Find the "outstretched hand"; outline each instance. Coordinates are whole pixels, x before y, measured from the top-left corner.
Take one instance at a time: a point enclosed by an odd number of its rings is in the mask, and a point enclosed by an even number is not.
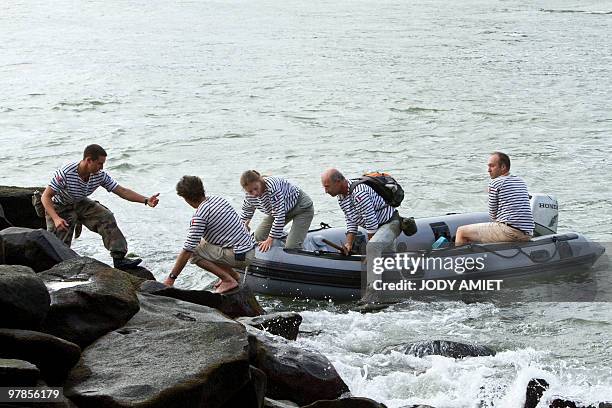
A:
[[[147,205],[151,207],[156,207],[159,201],[158,197],[160,193],[156,193],[147,199]]]

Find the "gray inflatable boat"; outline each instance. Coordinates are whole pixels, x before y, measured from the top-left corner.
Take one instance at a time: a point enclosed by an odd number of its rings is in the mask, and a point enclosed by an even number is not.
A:
[[[533,240],[521,243],[470,244],[465,246],[432,249],[432,245],[441,237],[446,237],[449,241],[453,239],[459,226],[468,224],[491,221],[487,213],[450,214],[416,219],[417,232],[409,237],[401,233],[396,242],[397,253],[421,259],[434,267],[422,267],[412,271],[407,278],[414,281],[452,278],[483,279],[517,277],[576,267],[591,267],[604,251],[604,247],[575,232],[556,234],[558,205],[554,197],[535,193],[530,199],[536,225]],[[357,253],[346,257],[324,241],[340,244],[345,240],[345,226],[333,228],[323,224],[321,228],[309,231],[302,250],[273,247],[265,253],[257,251],[255,260],[246,271],[240,271],[244,282],[256,293],[283,297],[342,300],[356,300],[361,298],[362,274],[364,268],[367,237],[365,230],[360,230],[356,241]],[[445,268],[436,259],[457,259],[486,258],[482,268],[468,268],[459,276],[456,271]]]

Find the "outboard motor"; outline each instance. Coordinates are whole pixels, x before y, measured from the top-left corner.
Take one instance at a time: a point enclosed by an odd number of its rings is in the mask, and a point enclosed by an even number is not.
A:
[[[535,225],[534,236],[539,236],[557,233],[558,217],[558,204],[557,200],[554,196],[536,193],[530,195],[530,203]]]

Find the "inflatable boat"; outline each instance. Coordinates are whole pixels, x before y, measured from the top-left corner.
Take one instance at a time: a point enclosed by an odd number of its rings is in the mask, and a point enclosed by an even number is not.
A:
[[[591,267],[604,252],[604,247],[575,232],[557,233],[558,205],[554,197],[541,194],[532,194],[530,200],[536,226],[533,237],[530,241],[518,243],[493,243],[471,244],[459,247],[431,248],[442,236],[452,243],[458,226],[490,221],[487,213],[446,214],[441,216],[416,219],[417,232],[410,236],[401,233],[395,242],[396,250],[392,255],[420,259],[420,265],[405,273],[396,270],[404,279],[413,281],[443,279],[498,279],[529,276],[562,269]],[[341,246],[345,238],[345,226],[332,228],[323,223],[320,228],[309,231],[302,249],[286,249],[277,245],[266,252],[257,251],[255,261],[244,271],[239,271],[245,284],[258,294],[299,298],[346,300],[361,299],[362,279],[365,275],[367,235],[365,230],[360,230],[356,240],[354,254],[345,256],[336,249],[334,243]],[[442,261],[454,262],[454,268],[447,268]],[[460,257],[462,267],[457,269]]]

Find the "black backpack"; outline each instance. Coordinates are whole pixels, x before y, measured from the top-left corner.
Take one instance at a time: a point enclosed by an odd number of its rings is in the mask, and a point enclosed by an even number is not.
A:
[[[376,193],[382,197],[387,204],[393,207],[399,207],[404,198],[404,190],[396,180],[390,175],[386,173],[374,172],[367,173],[362,176],[354,183],[353,183],[349,189],[349,194],[351,194],[355,187],[360,184],[364,183],[372,188]]]

